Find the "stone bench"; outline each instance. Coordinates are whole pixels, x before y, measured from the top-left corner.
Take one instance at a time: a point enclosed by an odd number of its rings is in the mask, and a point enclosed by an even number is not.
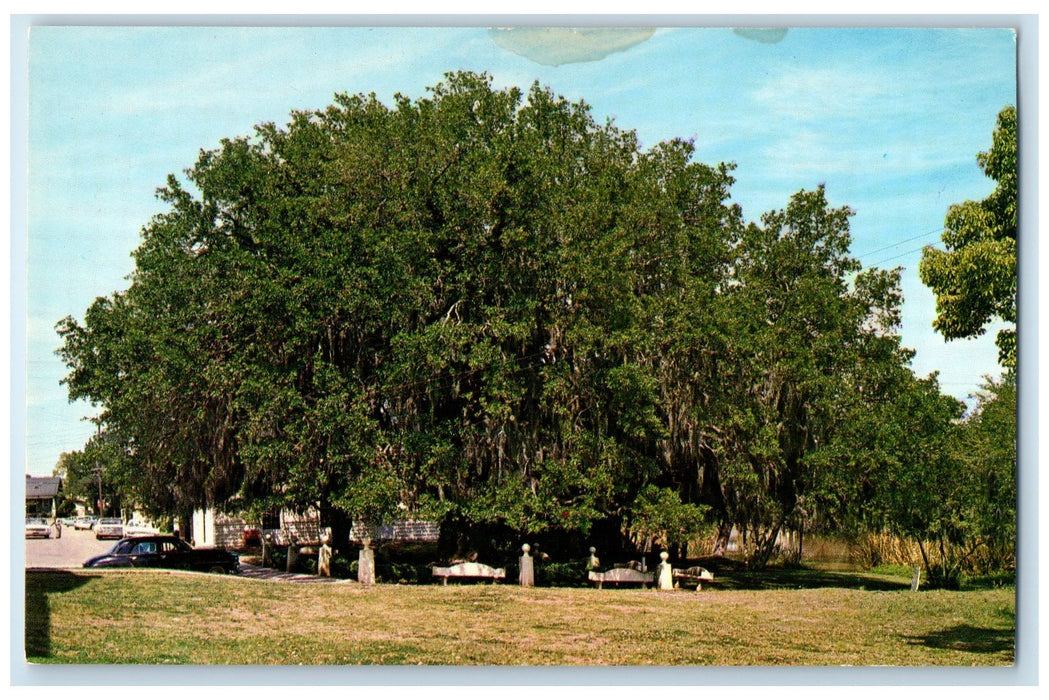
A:
[[[432,574],[434,578],[440,578],[443,586],[447,584],[449,578],[464,579],[486,579],[493,582],[505,579],[505,568],[496,569],[487,565],[474,562],[463,562],[446,567],[436,566],[432,568]]]
[[[270,549],[278,547],[287,547],[287,555],[286,572],[291,573],[299,556],[318,556],[321,544],[320,532],[315,529],[289,528],[280,529],[264,531],[261,538],[263,565],[269,565],[271,554]]]
[[[594,571],[588,571],[588,581],[598,584],[596,588],[601,589],[604,583],[612,583],[618,586],[624,584],[640,584],[646,588],[652,585],[655,580],[655,572],[642,572],[634,568],[619,567],[604,572]]]
[[[714,583],[714,575],[709,571],[701,567],[697,566],[684,569],[672,569],[673,579],[676,585],[685,584],[695,584],[697,592],[701,590],[703,583]]]

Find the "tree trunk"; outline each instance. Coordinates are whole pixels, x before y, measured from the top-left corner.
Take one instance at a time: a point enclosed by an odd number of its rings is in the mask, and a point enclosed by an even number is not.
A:
[[[178,529],[178,533],[181,539],[188,540],[191,534],[192,520],[193,510],[190,508],[181,508],[176,518],[176,522]]]
[[[724,554],[727,550],[733,526],[731,522],[723,520],[718,524],[718,532],[715,540],[714,549],[714,554],[719,556]]]
[[[349,537],[353,523],[345,512],[328,504],[322,504],[319,508],[321,528],[330,527],[332,532],[331,544],[333,555],[340,554],[348,557],[356,552],[356,548],[350,546]]]
[[[924,547],[923,543],[920,537],[916,538],[920,550],[927,574],[931,577],[932,573],[927,554]]]
[[[776,541],[781,530],[787,519],[787,514],[784,514],[776,525],[772,528],[760,539],[753,558],[747,564],[748,568],[755,569],[760,569],[765,567],[775,550]]]

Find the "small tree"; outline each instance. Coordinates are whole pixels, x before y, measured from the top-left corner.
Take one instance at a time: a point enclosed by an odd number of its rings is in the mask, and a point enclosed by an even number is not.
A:
[[[701,536],[708,530],[705,517],[710,507],[682,502],[677,492],[669,488],[661,488],[649,483],[641,492],[633,502],[628,521],[627,533],[635,545],[643,552],[648,551],[655,543],[665,546],[678,545],[687,545],[689,541]]]
[[[1015,538],[1015,397],[1010,381],[988,384],[976,410],[964,420],[960,420],[963,406],[955,398],[940,394],[934,378],[900,386],[881,415],[879,462],[869,471],[874,497],[862,506],[866,511],[868,528],[877,531],[888,531],[917,543],[932,586],[956,587],[981,552],[998,552],[994,559],[999,567],[1009,565]]]
[[[104,502],[99,514],[118,514],[123,506],[143,501],[138,492],[130,463],[122,444],[105,430],[87,440],[84,449],[61,454],[55,468],[55,475],[63,478],[63,494],[68,503],[63,505],[63,513],[74,509],[73,501],[81,501],[91,505],[92,510],[96,510],[100,497]]]
[[[956,567],[989,573],[994,571],[1009,570],[1015,568],[1016,518],[1016,377],[1011,373],[999,382],[988,381],[977,395],[978,406],[956,432],[952,445],[952,455],[959,468],[961,480],[966,484],[965,501],[960,512],[965,528],[966,546]]]

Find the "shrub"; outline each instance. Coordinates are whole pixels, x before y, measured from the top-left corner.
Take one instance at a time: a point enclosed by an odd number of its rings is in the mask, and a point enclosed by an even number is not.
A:
[[[332,577],[345,579],[354,577],[356,575],[357,561],[341,555],[333,556],[330,564]]]
[[[537,586],[564,587],[579,587],[587,585],[587,576],[584,561],[573,561],[571,562],[548,562],[535,567],[535,582]]]
[[[1002,552],[986,545],[978,549],[966,560],[963,545],[945,544],[942,553],[937,542],[923,542],[928,562],[927,567],[917,541],[898,537],[887,533],[868,533],[857,538],[849,543],[849,561],[869,570],[881,570],[893,567],[904,567],[923,566],[923,579],[928,586],[957,590],[966,582],[983,580],[1006,581],[1015,578],[1015,559],[1009,551]],[[964,565],[956,565],[964,559]]]
[[[429,583],[431,572],[430,567],[413,563],[392,562],[388,560],[376,561],[376,578],[379,582],[411,584]]]
[[[849,542],[848,553],[849,562],[870,569],[885,564],[912,566],[920,564],[922,560],[920,550],[914,541],[906,539],[887,533],[866,533]]]

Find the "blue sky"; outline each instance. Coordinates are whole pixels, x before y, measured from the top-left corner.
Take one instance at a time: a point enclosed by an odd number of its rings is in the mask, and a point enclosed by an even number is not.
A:
[[[55,323],[68,314],[80,318],[94,298],[126,287],[140,228],[163,207],[153,194],[168,174],[193,165],[199,150],[216,147],[220,138],[248,134],[259,121],[286,122],[291,109],[325,108],[336,92],[373,92],[386,101],[397,91],[416,98],[450,70],[488,71],[497,87],[540,83],[571,99],[585,99],[597,119],[613,118],[619,127],[636,129],[645,148],[673,136],[695,139],[697,161],[736,163],[734,196],[749,221],[785,205],[793,192],[825,183],[831,204],[854,208],[852,249],[865,265],[903,266],[903,341],[918,352],[912,366],[919,376],[938,370],[944,390],[965,399],[986,375],[999,375],[992,332],[977,340],[944,342],[933,330],[934,298],[916,277],[921,246],[937,243],[948,205],[986,196],[994,186],[977,168],[975,154],[988,148],[999,108],[1016,102],[1016,47],[1013,32],[999,29],[800,29],[745,36],[726,28],[663,29],[626,36],[495,34],[484,28],[204,28],[34,27],[30,36],[28,74],[28,196],[26,469],[33,474],[50,474],[61,452],[79,448],[94,427],[81,418],[95,413],[88,404],[69,404],[59,383],[66,370],[56,355]]]

